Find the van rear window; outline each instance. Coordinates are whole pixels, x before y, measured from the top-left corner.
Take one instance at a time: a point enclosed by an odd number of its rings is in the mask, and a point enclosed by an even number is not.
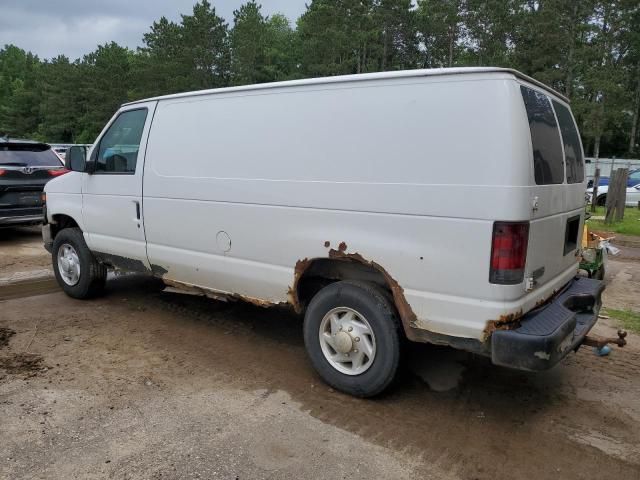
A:
[[[566,166],[567,183],[580,183],[584,181],[584,163],[582,154],[581,143],[573,118],[568,108],[554,100],[553,105],[560,127],[564,147],[564,151]]]
[[[536,184],[560,184],[564,182],[564,164],[562,156],[562,149],[560,135],[550,100],[546,95],[524,86],[520,86],[527,114],[530,130],[532,143],[535,179]]]

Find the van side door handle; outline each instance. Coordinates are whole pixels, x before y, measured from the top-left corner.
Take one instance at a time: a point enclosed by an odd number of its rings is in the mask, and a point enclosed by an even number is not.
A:
[[[139,220],[140,220],[140,203],[138,201],[134,201],[135,206],[136,210],[136,219]]]

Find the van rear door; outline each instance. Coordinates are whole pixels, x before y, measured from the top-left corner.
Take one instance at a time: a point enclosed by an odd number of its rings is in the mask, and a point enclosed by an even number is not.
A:
[[[575,273],[577,263],[584,217],[585,196],[583,151],[580,139],[571,111],[566,103],[528,85],[519,85],[530,130],[534,181],[525,277],[527,291],[554,281],[556,289]]]

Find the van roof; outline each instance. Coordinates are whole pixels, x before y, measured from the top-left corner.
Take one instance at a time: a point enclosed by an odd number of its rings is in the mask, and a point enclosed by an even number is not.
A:
[[[569,103],[568,98],[546,85],[514,69],[495,67],[456,67],[451,68],[421,69],[346,75],[305,79],[276,82],[221,88],[201,90],[153,97],[124,103],[123,106],[149,101],[171,99],[210,94],[258,90],[293,86],[316,85],[384,79],[407,78],[429,76],[436,76],[487,73],[495,73],[510,74],[549,92]]]

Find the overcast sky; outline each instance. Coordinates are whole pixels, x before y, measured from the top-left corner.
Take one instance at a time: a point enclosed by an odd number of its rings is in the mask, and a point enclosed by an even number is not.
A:
[[[60,54],[64,54],[74,59],[92,51],[99,45],[112,40],[133,49],[141,44],[143,33],[147,32],[153,22],[163,16],[173,20],[178,20],[181,13],[190,14],[195,0],[0,0],[0,46],[11,43],[23,49],[32,51],[42,58],[50,58]],[[260,2],[264,14],[283,13],[293,22],[305,11],[305,0],[264,0]],[[222,16],[231,24],[233,19],[233,11],[245,2],[241,0],[210,0],[217,13]]]

